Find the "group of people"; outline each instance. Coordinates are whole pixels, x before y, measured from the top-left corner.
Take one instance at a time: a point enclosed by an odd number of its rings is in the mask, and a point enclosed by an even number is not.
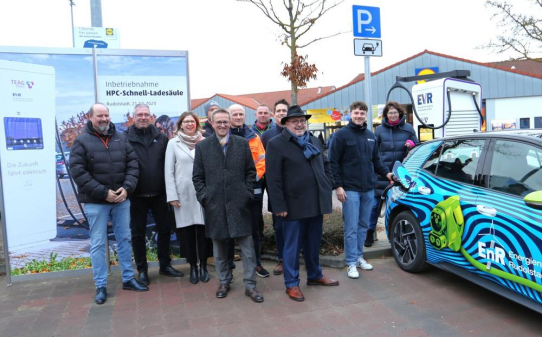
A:
[[[90,228],[91,247],[90,251],[96,289],[95,302],[102,305],[107,299],[107,263],[105,257],[108,223],[112,223],[117,245],[119,265],[122,271],[122,289],[147,292],[150,283],[146,253],[147,215],[151,211],[156,223],[158,257],[161,276],[184,277],[182,272],[172,267],[169,253],[170,233],[174,226],[190,268],[190,283],[208,282],[207,260],[211,246],[218,280],[217,298],[227,297],[233,279],[235,243],[240,247],[244,272],[245,295],[255,302],[264,302],[264,297],[256,288],[256,276],[269,277],[269,272],[261,265],[260,242],[263,235],[263,195],[266,188],[275,232],[278,262],[272,273],[283,276],[287,295],[294,301],[304,301],[304,296],[299,286],[299,253],[303,254],[307,271],[307,285],[338,286],[339,282],[323,275],[319,260],[319,252],[322,235],[323,215],[332,212],[332,190],[343,204],[345,252],[349,278],[359,278],[357,267],[367,271],[373,268],[363,257],[363,247],[377,220],[378,190],[394,179],[390,169],[396,160],[402,160],[417,141],[414,131],[405,121],[405,112],[399,104],[390,101],[385,107],[383,124],[373,133],[366,123],[368,107],[362,102],[354,102],[350,107],[351,119],[347,126],[336,132],[328,152],[329,159],[324,155],[322,142],[309,132],[307,120],[311,117],[298,106],[281,99],[274,104],[274,111],[262,104],[256,110],[256,121],[251,128],[245,124],[245,109],[237,103],[224,110],[214,101],[206,104],[207,122],[202,126],[197,115],[189,111],[182,114],[175,124],[166,116],[159,117],[153,126],[149,107],[143,103],[134,107],[134,124],[124,133],[116,131],[105,105],[97,102],[89,110],[90,118],[83,133],[76,138],[72,146],[69,165],[71,174],[78,187],[78,200],[84,204]],[[132,267],[132,249],[138,273],[137,279]]]

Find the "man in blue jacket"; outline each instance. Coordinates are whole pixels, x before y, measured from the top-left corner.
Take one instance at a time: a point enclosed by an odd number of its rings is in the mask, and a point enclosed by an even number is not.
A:
[[[376,182],[375,171],[381,175],[386,176],[388,180],[392,180],[393,174],[380,161],[375,137],[372,131],[368,129],[366,121],[368,106],[363,102],[358,101],[351,104],[350,108],[351,114],[351,120],[348,125],[335,133],[329,154],[331,167],[333,175],[337,197],[343,204],[343,209],[345,252],[346,262],[348,266],[348,277],[353,278],[360,278],[357,269],[357,265],[364,270],[372,270],[373,268],[363,257],[363,248],[369,224],[369,219],[373,203]]]

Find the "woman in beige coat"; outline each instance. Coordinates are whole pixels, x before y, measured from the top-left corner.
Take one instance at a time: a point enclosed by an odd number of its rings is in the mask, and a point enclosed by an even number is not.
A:
[[[202,208],[196,197],[196,192],[193,185],[192,178],[193,165],[195,152],[195,145],[203,139],[199,120],[196,114],[192,112],[183,112],[176,124],[176,136],[169,141],[166,152],[165,167],[165,176],[167,199],[174,209],[178,238],[185,249],[187,259],[191,266],[190,283],[197,284],[201,278],[201,282],[209,282],[209,276],[207,271],[206,252],[207,240],[205,236],[204,218]],[[198,259],[200,267],[198,276]]]

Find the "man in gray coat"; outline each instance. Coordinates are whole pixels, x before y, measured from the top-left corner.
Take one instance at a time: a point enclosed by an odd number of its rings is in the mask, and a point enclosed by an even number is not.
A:
[[[256,172],[249,145],[247,141],[241,137],[230,134],[231,115],[225,109],[218,109],[212,113],[211,123],[215,131],[215,135],[207,138],[196,145],[193,173],[193,181],[198,200],[204,209],[206,236],[212,239],[215,265],[220,283],[216,294],[217,298],[225,298],[230,288],[230,283],[232,276],[227,260],[227,250],[226,239],[235,238],[241,250],[244,272],[245,295],[250,297],[255,302],[263,302],[264,298],[256,289],[256,275],[255,271],[256,263],[254,246],[252,236],[252,223],[250,209],[250,204],[254,198],[253,187]]]

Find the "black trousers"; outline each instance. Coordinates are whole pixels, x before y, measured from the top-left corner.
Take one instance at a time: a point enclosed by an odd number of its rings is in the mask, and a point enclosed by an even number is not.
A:
[[[193,225],[185,227],[176,229],[177,236],[182,246],[184,246],[184,250],[186,258],[190,265],[192,267],[196,266],[199,259],[200,266],[207,266],[207,239],[205,235],[205,226],[201,225]]]
[[[263,229],[264,223],[262,211],[263,204],[263,200],[253,200],[250,205],[252,228],[252,236],[254,244],[255,255],[256,259],[256,265],[259,266],[261,265],[260,243],[263,236]],[[235,243],[234,239],[228,239],[226,242],[227,254],[229,269],[235,269],[234,258],[234,249]]]
[[[131,197],[131,205],[130,209],[131,221],[132,247],[135,260],[138,272],[147,271],[148,267],[146,256],[146,234],[147,216],[150,209],[156,222],[157,242],[157,250],[160,267],[164,267],[170,264],[171,260],[170,255],[170,239],[169,210],[165,193],[163,195],[152,197]]]

